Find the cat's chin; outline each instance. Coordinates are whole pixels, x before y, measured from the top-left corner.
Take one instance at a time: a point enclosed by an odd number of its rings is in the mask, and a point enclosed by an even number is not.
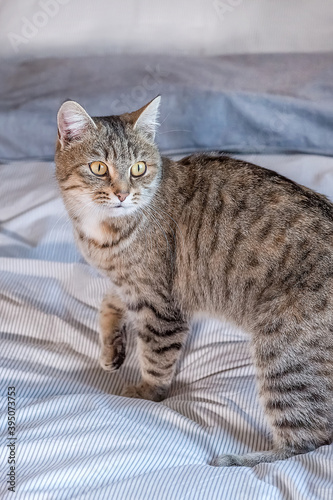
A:
[[[127,207],[121,206],[116,206],[108,209],[108,213],[109,217],[115,218],[125,216],[127,216],[134,213],[137,209],[136,207],[132,206]]]

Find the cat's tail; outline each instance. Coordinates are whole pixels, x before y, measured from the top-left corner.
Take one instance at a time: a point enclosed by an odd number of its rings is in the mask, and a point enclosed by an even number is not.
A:
[[[315,449],[315,445],[313,447],[302,450],[297,451],[290,449],[275,449],[268,451],[256,452],[248,453],[243,455],[239,455],[227,454],[221,455],[214,459],[211,465],[220,467],[239,466],[252,467],[260,463],[265,463],[274,462],[280,460],[284,460],[298,454],[306,453]]]

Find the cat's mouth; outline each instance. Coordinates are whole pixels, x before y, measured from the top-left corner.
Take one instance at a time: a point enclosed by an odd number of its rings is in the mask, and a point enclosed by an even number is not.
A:
[[[133,204],[127,205],[122,204],[122,203],[112,205],[108,205],[110,216],[116,216],[127,215],[131,213],[136,210],[136,208]]]
[[[107,203],[103,203],[103,206],[105,206],[111,209],[118,208],[123,208],[125,209],[130,208],[134,205],[124,205],[124,204],[120,202],[116,204]]]
[[[121,203],[120,203],[116,205],[112,205],[111,208],[123,208],[125,209],[130,208],[134,205],[124,205]]]

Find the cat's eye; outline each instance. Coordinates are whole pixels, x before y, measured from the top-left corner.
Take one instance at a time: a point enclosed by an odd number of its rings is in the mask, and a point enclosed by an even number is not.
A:
[[[146,163],[143,161],[139,161],[132,165],[130,172],[133,177],[139,177],[145,174],[147,169]]]
[[[90,169],[93,174],[97,176],[104,176],[107,172],[108,168],[107,170],[107,165],[100,161],[95,161],[91,163],[90,162],[89,167]]]

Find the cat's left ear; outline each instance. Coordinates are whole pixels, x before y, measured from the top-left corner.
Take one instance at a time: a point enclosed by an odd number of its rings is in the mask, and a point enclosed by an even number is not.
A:
[[[69,100],[63,103],[59,110],[57,117],[58,131],[58,137],[62,147],[71,142],[83,139],[88,131],[91,129],[96,129],[96,125],[92,119],[84,109],[84,108],[74,101]]]
[[[154,99],[144,106],[138,110],[131,113],[127,113],[122,115],[124,119],[132,125],[134,129],[141,131],[145,136],[151,140],[154,140],[158,123],[160,100],[161,102],[161,96],[159,95]]]

